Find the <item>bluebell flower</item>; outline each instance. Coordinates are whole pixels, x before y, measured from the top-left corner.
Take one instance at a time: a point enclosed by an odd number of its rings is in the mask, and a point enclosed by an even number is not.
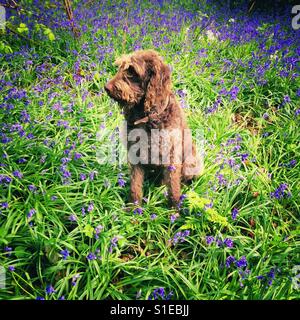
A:
[[[48,294],[48,295],[52,294],[56,292],[52,285],[48,285],[45,290],[46,294]]]
[[[294,167],[297,163],[297,160],[294,159],[290,161],[289,164],[290,167]]]
[[[94,205],[92,201],[88,206],[87,211],[90,212],[94,210]]]
[[[209,245],[213,243],[215,239],[214,238],[213,236],[206,236],[206,241],[207,245]]]
[[[8,209],[8,205],[9,207],[8,202],[3,202],[2,201],[1,206],[3,209]]]
[[[228,247],[231,248],[234,246],[233,240],[229,238],[226,238],[223,243]]]
[[[176,169],[177,168],[173,165],[169,165],[171,166],[168,166],[168,170],[171,171],[175,171]]]
[[[96,260],[97,258],[95,254],[90,252],[87,256],[87,260],[92,261],[92,260]]]
[[[75,215],[73,214],[71,215],[70,215],[68,219],[73,222],[75,222],[77,219]]]
[[[153,213],[153,215],[152,213],[150,217],[151,219],[152,220],[153,220],[157,218],[157,215]]]
[[[77,280],[80,278],[80,274],[77,274],[73,276],[72,279],[72,283],[71,281],[72,286],[75,286],[77,284]]]
[[[241,154],[241,160],[244,161],[248,158],[249,154],[247,153],[243,154]]]
[[[6,256],[11,256],[13,250],[12,247],[5,246],[7,247],[4,248],[4,252],[8,255]]]
[[[234,256],[228,256],[226,259],[226,264],[225,262],[226,268],[228,268],[232,265],[231,264],[235,262],[236,260]]]
[[[170,300],[170,299],[173,294],[173,293],[171,290],[167,295],[164,288],[162,287],[161,287],[153,290],[152,294],[150,295],[148,299],[151,300],[160,300],[158,299],[165,300]]]
[[[139,207],[137,209],[136,207],[133,211],[134,214],[139,214],[139,215],[143,214],[143,209]]]
[[[178,216],[173,214],[173,215],[170,216],[170,219],[171,223],[174,223]]]
[[[10,266],[9,265],[8,270],[11,272],[15,271],[15,267],[14,266]]]
[[[66,249],[62,250],[60,252],[61,256],[62,254],[63,260],[66,260],[67,259],[69,255],[69,251]]]
[[[239,215],[239,210],[237,208],[233,208],[232,211],[232,219],[235,220],[236,220],[238,213]]]
[[[242,268],[247,266],[247,261],[245,256],[242,256],[241,259],[240,259],[237,261],[235,263],[238,268]]]
[[[280,184],[278,188],[273,192],[270,193],[271,198],[275,198],[279,200],[285,198],[287,198],[291,196],[291,193],[287,191],[288,187],[288,184],[284,183],[282,184]]]
[[[12,172],[13,176],[18,178],[21,179],[23,178],[23,175],[20,171],[16,170]]]
[[[75,152],[74,155],[74,159],[77,160],[81,158],[83,156],[79,153]]]
[[[120,187],[125,187],[125,183],[126,183],[124,179],[120,177],[118,179],[118,183]]]
[[[80,177],[79,177],[81,181],[87,180],[86,179],[86,174],[80,173]]]
[[[104,228],[105,227],[101,225],[97,225],[99,226],[95,227],[95,238],[98,239],[99,238],[99,234],[101,233]]]
[[[27,215],[28,220],[29,219],[33,217],[33,216],[36,212],[36,210],[35,209],[31,209],[31,211],[30,209]]]
[[[37,189],[38,188],[34,185],[32,184],[28,186],[29,191],[32,192],[36,191]]]

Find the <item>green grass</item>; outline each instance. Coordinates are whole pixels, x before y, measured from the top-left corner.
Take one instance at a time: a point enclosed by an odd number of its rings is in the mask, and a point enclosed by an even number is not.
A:
[[[0,109],[1,129],[12,141],[0,144],[0,174],[12,177],[12,183],[0,185],[0,203],[8,202],[8,208],[1,209],[0,222],[0,263],[7,271],[6,289],[0,289],[0,299],[35,299],[41,297],[56,299],[63,296],[67,299],[135,299],[140,292],[140,299],[148,299],[156,288],[163,287],[167,293],[173,292],[172,299],[299,299],[300,291],[292,286],[293,268],[300,263],[299,217],[300,161],[299,157],[300,117],[294,114],[300,104],[295,92],[300,86],[299,77],[278,77],[278,72],[286,68],[281,59],[258,79],[253,76],[262,64],[271,60],[259,49],[259,42],[253,39],[233,46],[229,40],[221,41],[211,40],[198,28],[187,31],[193,21],[200,21],[200,16],[180,24],[180,32],[174,33],[162,24],[160,31],[148,24],[148,30],[141,40],[140,31],[147,23],[132,23],[124,46],[122,26],[95,29],[92,22],[88,22],[88,30],[77,41],[67,31],[55,29],[55,42],[42,41],[26,50],[24,41],[9,35],[3,37],[16,54],[0,56],[0,77],[6,84],[2,85],[0,104],[11,103],[12,110]],[[142,41],[143,48],[155,48],[155,41],[160,41],[157,49],[173,69],[172,77],[174,90],[185,90],[184,104],[189,105],[185,110],[191,128],[202,130],[205,138],[205,170],[203,175],[190,186],[183,186],[183,194],[193,190],[201,197],[212,201],[217,218],[213,219],[202,204],[191,210],[192,203],[187,199],[180,217],[172,224],[169,218],[174,212],[168,208],[163,188],[146,183],[143,195],[149,199],[143,205],[143,215],[136,215],[125,210],[130,183],[127,164],[98,164],[95,153],[100,146],[96,133],[115,129],[123,120],[118,107],[103,91],[104,84],[116,71],[112,61],[123,52],[133,51],[135,41]],[[237,85],[240,89],[235,100],[222,95],[221,103],[215,112],[210,113],[206,110],[212,106],[222,88],[229,90]],[[70,184],[63,184],[60,168],[67,149],[71,149],[67,167],[71,174]],[[206,243],[206,236],[233,239],[233,248]],[[269,196],[283,183],[288,183],[289,198],[275,199]],[[8,130],[4,125],[20,123],[27,134],[31,133],[35,136],[30,139]],[[248,267],[224,266],[229,255],[238,259],[246,256]],[[185,241],[172,245],[169,241],[178,231],[191,230]],[[25,99],[12,96],[7,103],[6,98],[12,87],[25,90],[27,95]],[[275,271],[275,277],[271,286],[256,277],[270,273],[273,267]],[[30,122],[24,122],[20,114],[25,108],[30,116]],[[269,39],[270,24],[260,35],[261,39]],[[124,173],[125,187],[119,187],[118,173]],[[63,261],[60,251],[68,248],[70,255]],[[112,18],[116,14],[103,7],[100,11]],[[238,166],[235,171],[227,163],[229,159],[234,159]],[[52,285],[56,293],[44,294],[47,285]],[[63,115],[52,107],[59,102],[64,110]],[[82,77],[81,84],[77,84],[73,76],[79,72]],[[110,252],[111,240],[118,237],[117,246]],[[231,218],[233,207],[239,211],[236,221]],[[96,253],[97,259],[90,261],[86,258],[89,253]],[[94,208],[83,216],[82,208],[87,209],[92,202]],[[14,170],[22,171],[23,178],[13,177]],[[278,108],[287,94],[292,100]],[[100,225],[104,227],[96,239],[95,228]],[[68,121],[68,129],[58,125],[61,120]],[[206,55],[199,59],[198,51],[205,48]],[[220,173],[227,182],[226,186],[219,183]],[[36,71],[43,63],[47,66],[45,72]],[[32,208],[36,213],[28,220],[27,215]],[[178,5],[170,5],[170,12],[176,12]],[[75,151],[83,156],[79,159],[72,158]],[[269,83],[264,86],[257,82],[263,78]],[[106,53],[99,53],[99,48],[110,48]],[[29,184],[37,187],[35,192],[28,190]],[[248,158],[243,162],[240,154],[248,154]],[[295,166],[281,166],[295,160]],[[169,36],[170,42],[161,41],[165,35]],[[85,174],[87,178],[81,182],[79,174]],[[72,286],[72,278],[77,275],[76,285]],[[223,58],[232,61],[227,68]],[[26,163],[17,163],[20,158],[26,158]],[[251,68],[246,67],[250,60],[255,65]],[[74,70],[77,60],[81,71]],[[89,12],[83,4],[80,11]],[[76,216],[76,221],[70,221],[70,215]],[[244,280],[242,273],[250,269]],[[253,52],[261,57],[252,59]],[[157,214],[156,220],[151,219],[151,214]],[[6,252],[5,247],[13,248],[11,252]],[[88,176],[95,171],[94,180]],[[226,218],[227,224],[222,223],[221,217]],[[14,271],[9,271],[8,266],[14,266]],[[235,145],[240,146],[238,150],[232,150]],[[142,4],[145,9],[153,6]],[[145,16],[142,9],[138,16]],[[45,83],[41,91],[35,91]],[[270,116],[266,119],[262,116],[266,113]],[[235,138],[233,145],[227,142]]]

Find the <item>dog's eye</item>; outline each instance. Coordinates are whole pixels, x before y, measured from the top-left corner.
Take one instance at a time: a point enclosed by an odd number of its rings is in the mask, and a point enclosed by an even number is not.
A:
[[[127,68],[127,76],[130,77],[138,77],[138,76],[135,70],[132,66],[129,66],[128,70]]]

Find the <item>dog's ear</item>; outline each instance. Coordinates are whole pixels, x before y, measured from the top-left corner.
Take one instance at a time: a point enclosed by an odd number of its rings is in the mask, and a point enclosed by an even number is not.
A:
[[[163,62],[159,57],[155,57],[152,61],[149,62],[148,71],[150,75],[150,79],[148,84],[145,98],[144,107],[146,113],[150,113],[154,112],[159,114],[167,107],[166,103],[167,99],[171,93],[171,78],[170,80],[171,73],[170,68],[165,64]]]

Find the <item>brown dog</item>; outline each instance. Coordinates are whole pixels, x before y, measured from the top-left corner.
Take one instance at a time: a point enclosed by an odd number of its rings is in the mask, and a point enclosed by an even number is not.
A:
[[[181,181],[187,181],[200,174],[203,166],[201,158],[196,156],[196,148],[192,142],[190,133],[182,110],[176,100],[171,88],[170,69],[155,51],[151,50],[137,51],[129,55],[125,55],[115,61],[119,68],[117,74],[105,85],[105,89],[109,96],[119,103],[122,108],[127,122],[128,146],[128,157],[131,164],[131,201],[138,204],[142,198],[142,190],[145,174],[162,175],[163,183],[167,185],[170,202],[174,206],[178,205],[181,193]],[[133,139],[138,135],[140,149],[132,155]],[[135,158],[138,153],[138,162]]]

